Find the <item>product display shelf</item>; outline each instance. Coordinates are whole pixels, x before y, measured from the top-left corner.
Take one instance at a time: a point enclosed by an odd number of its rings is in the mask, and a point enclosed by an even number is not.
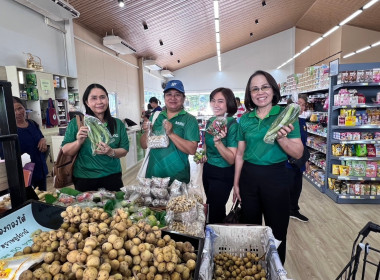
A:
[[[318,136],[327,137],[327,134],[323,133],[314,132],[314,131],[307,130],[308,133],[313,134]]]
[[[332,139],[331,142],[333,144],[339,143],[344,144],[380,144],[380,140],[342,140]]]
[[[322,166],[319,162],[315,160],[310,158],[309,161],[320,168],[325,171],[325,166]]]
[[[343,126],[338,126],[338,117],[342,108],[358,108],[362,109],[379,107],[379,104],[368,104],[371,100],[376,99],[376,95],[380,90],[380,83],[363,83],[337,84],[337,76],[335,76],[330,79],[329,111],[327,146],[327,155],[326,168],[327,174],[325,183],[326,187],[325,193],[337,203],[370,204],[380,204],[380,196],[372,195],[363,195],[341,194],[336,193],[328,187],[328,178],[336,179],[349,182],[356,181],[371,181],[376,182],[380,181],[380,177],[371,177],[341,176],[332,174],[332,164],[341,164],[342,160],[377,161],[380,157],[359,157],[337,156],[333,156],[331,146],[338,143],[345,144],[373,144],[375,140],[341,140],[333,139],[334,132],[348,132],[353,130],[363,132],[373,132],[378,131],[380,125]],[[367,103],[353,106],[348,105],[338,106],[333,106],[334,102],[334,95],[338,94],[339,90],[344,88],[354,89],[357,88],[359,92],[365,95]],[[339,64],[339,72],[348,71],[354,71],[380,68],[380,63],[360,63],[356,64]]]
[[[336,193],[328,188],[327,188],[325,192],[327,196],[329,196],[331,199],[340,204],[378,204],[380,199],[379,196],[371,195],[358,195],[344,194],[340,194]]]
[[[318,151],[324,154],[326,154],[326,150],[324,150],[318,147],[316,147],[312,145],[305,145],[308,147]]]
[[[322,192],[324,192],[324,184],[320,184],[322,183],[318,181],[314,178],[310,176],[312,175],[306,173],[305,171],[303,174],[305,179],[310,183],[317,189]]]

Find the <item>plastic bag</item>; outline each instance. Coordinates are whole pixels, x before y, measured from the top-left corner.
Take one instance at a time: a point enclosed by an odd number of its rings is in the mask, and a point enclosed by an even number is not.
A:
[[[147,140],[147,147],[152,149],[159,148],[165,148],[169,146],[169,138],[167,135],[165,130],[163,128],[162,131],[155,131],[154,134],[152,130],[149,130]]]
[[[89,128],[88,137],[89,138],[91,142],[91,146],[93,155],[96,155],[95,152],[98,147],[97,145],[101,142],[103,142],[107,144],[108,145],[114,142],[115,141],[112,137],[111,133],[109,131],[101,121],[97,118],[93,116],[87,115],[85,115],[84,120],[84,125],[88,127]]]
[[[206,130],[208,133],[214,136],[215,136],[219,135],[221,131],[225,131],[225,129],[227,125],[227,118],[225,117],[216,117],[214,121],[210,124]]]
[[[182,185],[185,184],[175,179],[172,183],[169,188],[170,192],[170,197],[176,197],[182,195]]]
[[[168,191],[169,190],[165,189],[154,187],[155,188],[151,188],[150,192],[152,196],[156,198],[163,199],[167,198],[169,194],[168,195]]]
[[[191,181],[187,186],[187,195],[190,197],[194,197],[199,203],[203,203],[203,196],[202,189],[201,187],[197,185],[193,185],[193,184]]]
[[[163,188],[167,188],[170,180],[170,177],[161,178],[157,177],[152,177],[152,185],[151,185],[152,187]]]
[[[213,275],[214,265],[213,259],[214,253],[213,247],[214,241],[218,236],[213,229],[207,226],[206,228],[205,235],[205,240],[203,249],[202,254],[202,260],[199,272],[199,276],[201,280],[207,280],[212,279]]]
[[[152,184],[152,179],[148,178],[146,178],[138,177],[138,180],[140,184],[146,187],[150,187]]]

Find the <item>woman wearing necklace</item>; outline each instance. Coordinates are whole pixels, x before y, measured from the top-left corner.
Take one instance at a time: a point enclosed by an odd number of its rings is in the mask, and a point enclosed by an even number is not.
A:
[[[88,138],[88,127],[82,125],[78,131],[76,119],[71,120],[67,129],[62,145],[63,153],[72,156],[79,153],[74,165],[73,176],[73,180],[75,188],[80,191],[88,191],[97,190],[101,187],[111,191],[119,191],[123,186],[120,159],[126,155],[129,149],[129,143],[125,126],[122,121],[111,116],[109,106],[108,94],[105,88],[98,84],[91,84],[86,89],[83,96],[83,104],[86,109],[86,114],[96,117],[107,127],[114,140],[111,144],[100,142],[95,152],[95,157],[92,153],[91,142]]]
[[[248,112],[241,117],[237,136],[238,146],[235,162],[234,195],[234,200],[239,199],[242,204],[242,223],[257,224],[261,225],[263,216],[267,226],[271,227],[275,238],[281,241],[278,251],[281,261],[285,263],[286,247],[286,238],[290,211],[289,192],[290,188],[288,171],[285,164],[289,156],[297,159],[302,156],[303,146],[300,137],[299,121],[281,128],[278,134],[274,144],[266,144],[263,139],[272,123],[283,109],[277,105],[280,99],[280,92],[276,81],[269,73],[260,70],[255,72],[248,80],[245,93],[245,106]]]
[[[31,120],[26,119],[26,110],[21,100],[17,97],[13,97],[13,103],[14,107],[18,138],[21,150],[21,154],[25,153],[29,154],[31,158],[31,162],[35,164],[32,177],[31,183],[33,187],[37,187],[41,190],[46,190],[46,176],[48,172],[45,153],[47,151],[47,147],[46,140],[43,135],[37,123]]]

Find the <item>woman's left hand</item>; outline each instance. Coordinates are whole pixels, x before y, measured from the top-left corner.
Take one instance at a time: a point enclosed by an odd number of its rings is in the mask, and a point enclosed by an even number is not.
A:
[[[169,136],[170,135],[173,133],[173,126],[171,122],[167,120],[164,120],[163,125],[167,135]]]
[[[97,149],[95,151],[96,154],[104,155],[108,155],[111,154],[112,150],[112,148],[110,146],[103,142],[99,142],[97,146]]]
[[[46,140],[45,138],[41,138],[39,142],[37,147],[40,152],[45,152],[47,151],[47,147]]]
[[[275,139],[279,140],[284,138],[287,137],[287,136],[290,132],[294,130],[294,126],[291,124],[287,125],[289,126],[283,126],[277,133],[277,138]]]

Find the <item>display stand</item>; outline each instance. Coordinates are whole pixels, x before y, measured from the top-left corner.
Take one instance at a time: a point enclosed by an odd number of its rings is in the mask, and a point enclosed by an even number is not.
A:
[[[0,142],[2,142],[7,176],[8,180],[8,187],[11,199],[12,208],[15,208],[23,204],[26,200],[26,195],[21,157],[20,147],[18,140],[17,129],[12,98],[11,83],[4,81],[0,81],[0,132],[1,130]]]
[[[328,139],[327,146],[327,162],[326,166],[327,171],[325,184],[328,186],[328,178],[341,180],[347,183],[360,182],[365,182],[369,184],[380,181],[380,177],[352,176],[347,176],[333,175],[332,168],[333,164],[339,164],[343,161],[347,160],[354,161],[378,161],[380,157],[363,157],[333,156],[332,151],[332,144],[379,144],[380,141],[372,140],[340,140],[333,137],[334,132],[347,132],[351,131],[358,132],[379,132],[380,125],[373,125],[369,124],[357,126],[346,126],[338,125],[338,118],[340,109],[349,109],[353,108],[357,109],[376,108],[380,108],[380,104],[373,104],[372,100],[380,90],[380,83],[369,82],[367,83],[357,83],[357,82],[337,84],[338,80],[337,76],[331,77],[329,103]],[[374,194],[361,194],[337,193],[327,187],[326,194],[337,203],[376,204],[380,204],[380,195]],[[334,95],[338,94],[339,90],[344,88],[351,89],[357,89],[366,97],[366,104],[360,104],[353,106],[349,105],[339,106],[334,106]],[[364,70],[380,68],[380,63],[361,63],[357,64],[339,64],[339,72]]]

